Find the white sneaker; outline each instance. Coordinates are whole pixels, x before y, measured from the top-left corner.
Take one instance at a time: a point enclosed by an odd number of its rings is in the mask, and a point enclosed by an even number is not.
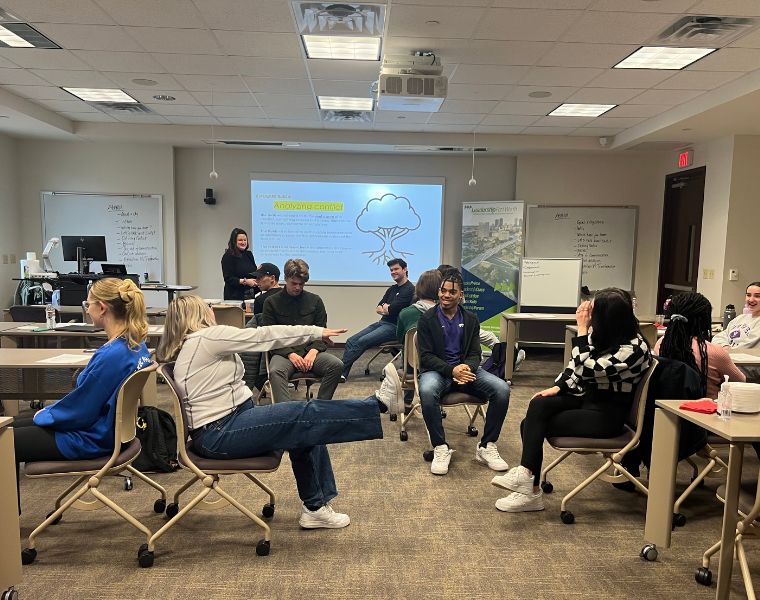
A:
[[[443,475],[447,474],[451,457],[454,451],[445,444],[434,447],[433,460],[431,464],[431,473],[437,475]]]
[[[534,478],[526,468],[520,465],[509,470],[506,474],[494,477],[491,482],[494,486],[501,487],[514,492],[527,495],[533,493]]]
[[[521,364],[522,364],[526,357],[526,354],[524,349],[519,349],[517,354],[515,363],[513,371],[515,372],[520,370]]]
[[[350,519],[348,515],[336,512],[329,503],[315,511],[311,511],[302,505],[302,513],[298,524],[305,529],[328,528],[344,528],[350,524]]]
[[[491,469],[495,471],[506,471],[509,469],[509,465],[500,456],[496,444],[492,442],[488,442],[485,448],[478,444],[477,446],[475,456],[475,460],[480,463],[486,465]]]
[[[518,492],[514,492],[508,496],[497,500],[495,505],[498,510],[504,512],[518,512],[539,511],[544,510],[543,493],[540,489],[537,493],[523,494]]]

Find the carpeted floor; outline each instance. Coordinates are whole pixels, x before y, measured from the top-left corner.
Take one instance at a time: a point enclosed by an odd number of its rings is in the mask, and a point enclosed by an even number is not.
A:
[[[571,503],[577,523],[565,526],[559,519],[560,497],[591,471],[598,459],[574,456],[554,472],[554,494],[546,497],[547,511],[527,514],[502,514],[493,507],[501,491],[489,484],[494,473],[472,460],[477,439],[466,436],[462,409],[451,409],[445,422],[449,444],[456,449],[447,477],[432,476],[421,454],[429,446],[422,419],[410,422],[408,443],[399,442],[398,425],[384,418],[385,439],[330,447],[341,496],[334,502],[336,509],[351,514],[352,526],[338,531],[302,531],[297,522],[300,507],[287,457],[279,471],[263,478],[278,494],[277,512],[272,522],[272,553],[267,557],[257,557],[254,549],[261,532],[232,507],[212,513],[192,512],[160,541],[152,569],[137,568],[136,551],[144,541],[139,533],[109,511],[68,511],[62,522],[38,537],[36,563],[26,567],[19,588],[22,600],[241,598],[314,599],[441,598],[573,598],[641,599],[713,598],[716,590],[695,584],[693,574],[705,549],[718,539],[722,507],[708,488],[698,489],[683,507],[689,523],[674,533],[672,549],[661,549],[659,561],[650,564],[640,559],[646,505],[644,496],[618,491],[608,484],[594,483]],[[510,409],[498,447],[510,465],[519,461],[520,447],[518,429],[528,399],[535,391],[547,387],[561,367],[561,353],[530,351],[527,362],[515,377]],[[21,527],[22,540],[45,517],[65,480],[24,480],[21,485],[23,508]],[[151,512],[155,495],[137,480],[131,493],[123,491],[118,480],[103,484],[123,505],[155,531],[164,518]],[[377,387],[378,361],[373,376],[363,376],[366,357],[355,365],[351,382],[339,387],[335,398],[365,397]],[[242,475],[227,478],[226,489],[257,512],[266,499]],[[154,476],[172,493],[187,479],[186,473]],[[756,539],[747,542],[752,569],[760,574]],[[736,566],[732,597],[746,597]],[[758,468],[754,455],[747,458],[747,474]],[[160,400],[168,406],[165,386],[159,386]],[[688,482],[687,470],[680,471],[680,483]]]

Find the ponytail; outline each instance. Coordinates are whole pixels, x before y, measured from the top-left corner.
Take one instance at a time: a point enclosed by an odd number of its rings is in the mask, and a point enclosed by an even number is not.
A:
[[[129,279],[104,278],[97,281],[90,287],[90,295],[95,299],[108,305],[114,316],[117,320],[123,323],[123,329],[118,333],[119,337],[124,337],[130,349],[134,349],[147,338],[148,332],[147,313],[143,293],[133,281]]]

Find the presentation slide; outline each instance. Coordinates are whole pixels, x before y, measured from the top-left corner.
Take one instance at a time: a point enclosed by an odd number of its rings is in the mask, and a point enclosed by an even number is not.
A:
[[[412,281],[424,270],[436,268],[440,262],[443,183],[401,183],[310,181],[251,179],[252,214],[252,249],[257,262],[270,262],[282,267],[288,258],[302,258],[310,265],[310,282],[338,282],[358,285],[390,282],[386,262],[392,258],[402,258],[408,262]]]

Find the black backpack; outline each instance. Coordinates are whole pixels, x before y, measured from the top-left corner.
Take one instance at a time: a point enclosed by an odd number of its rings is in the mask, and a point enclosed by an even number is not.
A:
[[[480,368],[504,380],[506,363],[506,342],[499,342],[494,345],[490,358],[489,356]]]
[[[172,472],[178,468],[177,455],[177,436],[175,423],[172,417],[167,412],[152,406],[140,406],[138,410],[136,426],[136,434],[142,446],[141,452],[134,462],[133,467],[142,472]]]

